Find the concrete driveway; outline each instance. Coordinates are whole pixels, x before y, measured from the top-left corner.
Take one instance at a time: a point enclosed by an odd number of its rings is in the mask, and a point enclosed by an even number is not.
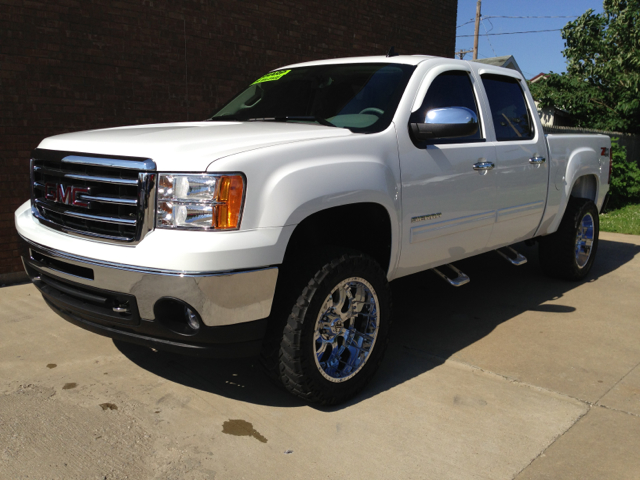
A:
[[[31,284],[0,288],[0,478],[5,479],[417,479],[639,479],[640,471],[640,237],[603,233],[595,267],[586,281],[578,284],[546,279],[538,267],[535,248],[521,247],[530,262],[522,267],[513,267],[493,253],[457,264],[472,280],[469,285],[454,290],[429,272],[394,282],[395,332],[385,362],[368,389],[349,404],[329,409],[309,407],[268,383],[253,359],[228,361],[191,359],[122,344],[72,326],[51,312]]]

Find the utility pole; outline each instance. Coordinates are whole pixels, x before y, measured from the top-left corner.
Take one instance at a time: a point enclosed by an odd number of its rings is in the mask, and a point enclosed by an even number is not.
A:
[[[475,24],[474,43],[473,52],[473,60],[476,60],[478,57],[478,43],[479,29],[481,14],[481,0],[478,0],[477,3],[476,15]]]
[[[472,50],[460,50],[454,53],[459,56],[460,60],[463,60],[466,53],[470,53],[474,51]]]

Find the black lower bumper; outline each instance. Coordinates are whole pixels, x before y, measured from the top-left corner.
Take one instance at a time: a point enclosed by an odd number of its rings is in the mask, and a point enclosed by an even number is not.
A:
[[[219,358],[245,357],[259,354],[267,326],[267,319],[245,322],[227,326],[211,326],[201,325],[197,332],[186,335],[172,330],[159,321],[141,319],[138,313],[135,298],[129,295],[89,287],[64,280],[51,278],[33,269],[25,258],[25,269],[47,303],[59,316],[76,325],[92,332],[115,339],[166,351],[195,356]],[[114,313],[113,306],[127,304],[128,313]]]

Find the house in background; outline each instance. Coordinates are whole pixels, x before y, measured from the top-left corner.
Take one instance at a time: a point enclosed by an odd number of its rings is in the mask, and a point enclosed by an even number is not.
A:
[[[550,127],[568,127],[575,126],[575,123],[571,114],[561,109],[554,107],[550,107],[540,108],[537,101],[536,106],[543,126]],[[530,83],[534,83],[546,79],[547,74],[541,73],[529,80]]]
[[[515,59],[511,54],[507,56],[493,57],[473,60],[474,62],[486,64],[500,67],[509,68],[517,71],[524,76],[523,72],[520,69]]]

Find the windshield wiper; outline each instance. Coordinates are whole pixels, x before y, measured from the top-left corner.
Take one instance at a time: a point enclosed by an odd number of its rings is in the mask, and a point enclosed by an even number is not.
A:
[[[318,116],[285,116],[283,117],[276,117],[275,120],[278,121],[314,121],[324,126],[337,127],[337,126],[333,124],[326,119]]]
[[[227,121],[231,120],[236,121],[277,121],[281,122],[292,121],[314,121],[324,126],[338,127],[322,117],[316,116],[292,116],[270,117],[239,118],[235,115],[222,115],[209,118],[209,121]]]
[[[215,116],[208,119],[210,121],[230,121],[228,120],[241,121],[234,115],[223,115],[219,116]]]

